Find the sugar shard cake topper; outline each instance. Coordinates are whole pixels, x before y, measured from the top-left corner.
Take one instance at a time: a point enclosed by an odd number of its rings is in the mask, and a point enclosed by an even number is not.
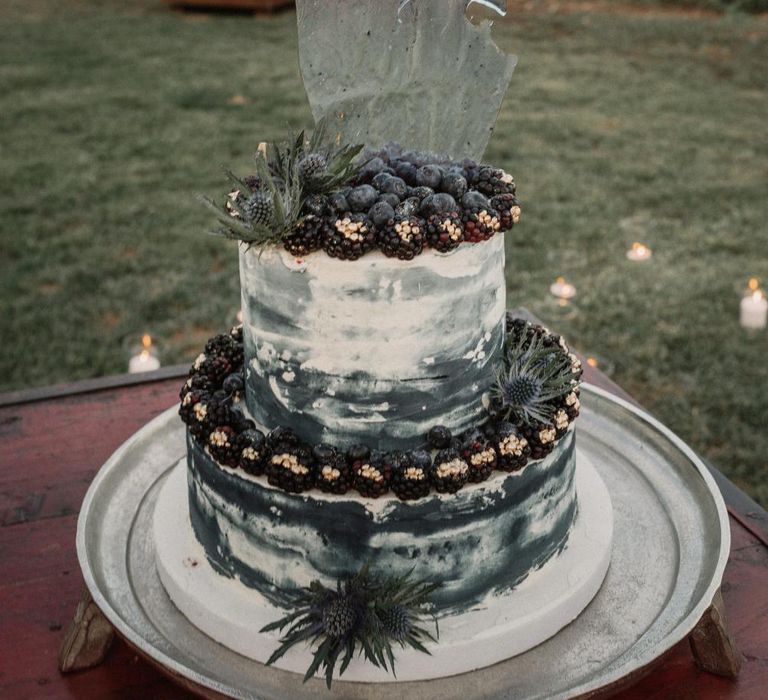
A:
[[[325,118],[330,130],[343,142],[362,143],[375,148],[394,140],[409,148],[428,150],[458,159],[465,157],[482,158],[518,59],[500,51],[491,38],[490,21],[474,26],[465,15],[472,0],[335,0],[332,4],[325,0],[297,0],[300,64],[304,83],[315,121]],[[507,0],[474,0],[504,15]]]

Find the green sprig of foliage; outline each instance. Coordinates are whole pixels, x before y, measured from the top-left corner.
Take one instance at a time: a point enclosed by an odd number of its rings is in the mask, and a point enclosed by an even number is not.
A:
[[[304,676],[304,683],[321,670],[329,690],[338,664],[338,676],[342,675],[356,654],[396,676],[394,647],[411,648],[430,655],[425,643],[437,642],[439,635],[438,622],[431,611],[430,596],[441,585],[411,578],[413,570],[403,575],[378,576],[371,573],[367,564],[357,574],[343,581],[338,579],[336,589],[324,587],[319,581],[314,581],[295,596],[291,612],[282,618],[262,628],[260,632],[285,631],[277,648],[267,661],[267,665],[273,664],[295,645],[305,642],[314,648],[312,660]],[[436,625],[434,634],[422,624],[427,617]]]

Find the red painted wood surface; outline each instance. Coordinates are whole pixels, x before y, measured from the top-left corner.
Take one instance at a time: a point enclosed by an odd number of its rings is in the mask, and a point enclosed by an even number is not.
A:
[[[55,391],[47,398],[37,391],[32,402],[15,395],[10,405],[0,399],[0,699],[33,698],[145,698],[168,699],[192,697],[118,641],[101,667],[62,677],[57,670],[57,651],[84,587],[77,562],[75,544],[77,512],[88,485],[102,463],[127,438],[157,414],[175,403],[180,378],[148,380],[123,387],[109,380],[102,389],[92,382],[85,388]],[[768,697],[768,541],[765,535],[768,515],[726,481],[721,482],[732,516],[733,547],[722,590],[732,630],[745,660],[740,678],[735,683],[697,671],[685,641],[672,650],[649,674],[615,697],[630,700],[654,698],[763,700]],[[603,376],[592,374],[590,380],[611,388]]]

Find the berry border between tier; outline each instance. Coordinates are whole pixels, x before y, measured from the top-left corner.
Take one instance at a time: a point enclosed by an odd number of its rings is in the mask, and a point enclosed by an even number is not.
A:
[[[415,450],[383,452],[360,443],[343,449],[329,444],[307,445],[288,427],[276,426],[265,436],[241,410],[245,391],[242,325],[210,339],[190,369],[189,376],[181,388],[179,412],[194,440],[219,464],[255,476],[266,476],[268,483],[293,494],[316,488],[328,494],[343,495],[352,489],[365,498],[377,498],[391,491],[401,500],[417,500],[435,492],[454,494],[467,484],[484,482],[496,471],[509,473],[519,471],[530,461],[547,457],[579,415],[581,364],[560,335],[508,314],[506,324],[506,360],[494,391],[482,397],[489,417],[484,423],[455,437],[447,427],[436,425],[426,433],[423,446]],[[542,377],[536,396],[530,397],[530,385]]]

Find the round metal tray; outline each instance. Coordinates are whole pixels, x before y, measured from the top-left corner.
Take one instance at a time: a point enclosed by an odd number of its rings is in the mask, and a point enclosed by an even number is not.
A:
[[[651,416],[589,384],[583,388],[582,414],[577,424],[578,447],[588,454],[610,491],[616,521],[611,565],[601,590],[578,619],[535,649],[488,668],[447,678],[418,682],[375,684],[334,682],[332,697],[355,698],[566,698],[598,691],[640,671],[692,631],[720,584],[731,543],[726,509],[714,480],[690,448]],[[172,674],[196,686],[236,698],[293,698],[330,697],[320,678],[302,684],[300,675],[263,666],[221,646],[196,629],[171,603],[156,573],[151,527],[153,507],[164,478],[185,453],[184,430],[174,408],[160,415],[123,444],[99,471],[86,495],[78,521],[77,550],[85,581],[97,605],[128,643]]]

